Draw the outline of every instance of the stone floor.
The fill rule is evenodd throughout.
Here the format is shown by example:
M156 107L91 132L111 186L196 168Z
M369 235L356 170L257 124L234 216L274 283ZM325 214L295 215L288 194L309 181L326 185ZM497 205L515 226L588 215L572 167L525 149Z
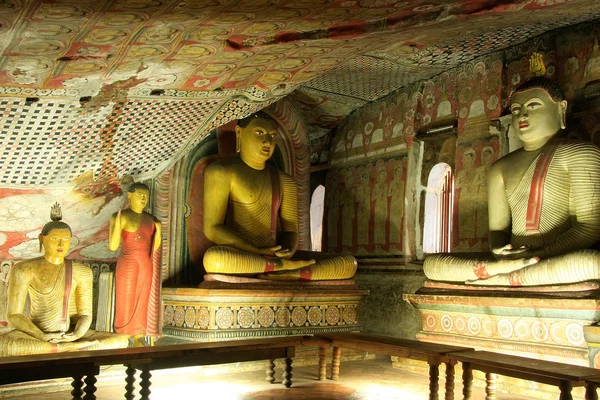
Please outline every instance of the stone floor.
M374 359L342 362L339 381L319 381L315 380L317 369L316 365L293 368L293 386L288 390L280 383L282 368L277 368L277 384L267 384L264 371L247 371L243 364L224 369L217 366L167 370L153 372L151 391L151 400L167 400L199 398L223 400L294 400L298 399L335 400L428 400L428 377L393 367L389 357L378 357ZM55 382L26 391L9 391L0 388L0 397L22 400L47 400L70 399L70 388L67 381ZM122 399L124 392L124 371L119 367L111 367L103 370L99 378L96 395L99 400L108 399ZM498 393L497 400L518 400L532 398L523 396ZM474 387L473 399L484 399L485 395L483 387ZM457 377L456 383L455 398L462 398L462 387ZM440 379L440 388L444 387L443 379ZM444 392L441 388L440 398L444 398Z

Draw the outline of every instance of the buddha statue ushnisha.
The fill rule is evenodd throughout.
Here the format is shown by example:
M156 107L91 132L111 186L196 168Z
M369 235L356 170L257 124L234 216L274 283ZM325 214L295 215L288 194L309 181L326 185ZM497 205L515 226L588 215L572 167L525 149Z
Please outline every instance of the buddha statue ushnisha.
M600 279L600 252L592 250L600 237L600 148L588 142L562 139L559 134L565 127L566 101L559 87L553 82L541 77L545 69L540 54L535 53L530 60L530 67L540 75L519 86L512 95L510 107L512 124L523 147L501 158L491 166L488 175L489 242L495 260L490 261L457 257L450 254L439 254L425 257L424 274L431 280L462 282L477 285L508 286L528 286L565 284Z
M211 274L225 274L255 277L271 280L335 280L351 278L355 274L357 266L354 257L346 255L324 257L315 252L307 259L295 259L298 237L297 186L292 177L267 165L267 160L273 155L278 137L277 123L266 112L258 112L239 121L235 129L236 147L239 157L214 162L206 169L204 179L204 234L216 245L208 249L203 260L206 271Z
M128 336L96 331L89 328L92 322L92 306L93 274L91 269L78 262L65 259L70 247L72 234L70 226L61 221L62 217L59 204L55 204L51 210L51 221L44 226L39 236L40 250L44 249L44 257L20 261L12 268L8 288L7 321L13 330L0 336L0 356L9 356L84 350L123 348L128 346ZM29 299L29 311L25 310L27 296Z

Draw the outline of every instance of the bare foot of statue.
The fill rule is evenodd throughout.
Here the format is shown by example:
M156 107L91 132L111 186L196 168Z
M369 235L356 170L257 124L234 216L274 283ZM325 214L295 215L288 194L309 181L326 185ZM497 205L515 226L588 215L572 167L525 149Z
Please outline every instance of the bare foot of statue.
M503 274L512 272L537 263L541 260L537 257L531 258L523 258L511 260L498 260L492 268L487 269L494 273L491 275Z
M465 283L470 285L487 286L506 286L510 285L509 274L499 274L486 279L482 279L467 281Z
M293 260L281 259L282 265L281 270L296 270L305 267L310 266L315 264L315 260L314 259L310 260Z
M70 342L66 343L62 343L61 346L63 346L66 351L75 351L83 349L90 347L99 343L97 340L82 340L84 341Z

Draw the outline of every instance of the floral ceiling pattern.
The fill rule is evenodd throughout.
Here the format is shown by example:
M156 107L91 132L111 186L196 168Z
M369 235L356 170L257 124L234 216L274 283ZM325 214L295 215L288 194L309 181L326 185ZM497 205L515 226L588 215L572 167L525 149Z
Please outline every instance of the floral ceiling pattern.
M104 0L52 1L0 0L0 143L2 154L0 185L11 187L71 184L91 174L109 182L128 174L140 178L156 177L213 129L288 96L308 123L312 164L327 163L330 133L356 109L411 83L432 77L481 55L516 44L553 29L599 18L600 10L596 0L483 0L403 1L381 0Z

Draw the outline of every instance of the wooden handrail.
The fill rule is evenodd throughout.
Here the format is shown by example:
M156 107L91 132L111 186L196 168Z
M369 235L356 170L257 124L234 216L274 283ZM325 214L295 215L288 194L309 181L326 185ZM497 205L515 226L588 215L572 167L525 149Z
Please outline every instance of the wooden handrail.
M342 347L375 353L390 355L425 361L429 364L429 399L438 399L439 377L439 364L446 364L445 400L454 399L454 365L460 361L463 366L463 395L465 400L471 399L472 370L480 370L486 373L487 383L486 390L487 398L494 398L495 374L499 374L559 386L562 400L571 400L571 387L576 386L586 386L585 400L597 400L596 388L600 381L600 370L591 368L484 351L479 351L469 348L383 336L352 333L341 333L312 336L300 336L185 344L111 350L86 351L56 354L45 354L0 358L0 384L4 384L62 377L73 377L74 399L82 394L82 377L86 376L86 399L94 399L96 376L99 372L99 366L120 364L127 365L126 393L131 396L133 376L136 369L141 370L142 399L147 399L150 393L150 371L158 369L218 364L233 362L267 360L267 380L272 382L274 359L281 358L285 360L284 385L291 387L292 359L298 346L319 345L319 362L318 379L325 379L326 364L325 351L328 346L333 346L332 379L338 379Z

